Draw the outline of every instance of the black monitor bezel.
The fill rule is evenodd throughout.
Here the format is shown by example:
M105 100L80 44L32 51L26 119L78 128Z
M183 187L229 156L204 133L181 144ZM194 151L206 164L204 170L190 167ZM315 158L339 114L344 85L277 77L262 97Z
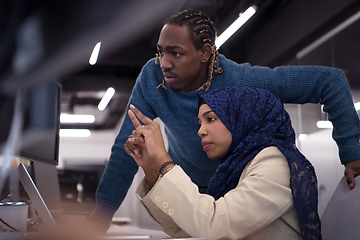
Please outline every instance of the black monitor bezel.
M59 161L59 152L60 136L59 131L60 133L60 128L61 122L60 124L61 104L61 98L62 86L59 82L55 81L54 82L57 88L57 105L56 118L57 120L55 126L56 124L55 131L56 129L55 140L55 145L54 158L52 159L47 158L43 156L36 155L20 149L18 156L18 157L33 161L39 161L49 163L54 165L58 165Z

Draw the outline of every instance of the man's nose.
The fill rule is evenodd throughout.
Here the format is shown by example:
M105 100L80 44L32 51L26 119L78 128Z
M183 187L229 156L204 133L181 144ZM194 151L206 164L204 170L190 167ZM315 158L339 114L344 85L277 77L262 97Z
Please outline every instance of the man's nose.
M170 60L168 56L166 55L168 54L164 54L160 59L160 63L161 67L163 70L170 69L174 66L173 65Z

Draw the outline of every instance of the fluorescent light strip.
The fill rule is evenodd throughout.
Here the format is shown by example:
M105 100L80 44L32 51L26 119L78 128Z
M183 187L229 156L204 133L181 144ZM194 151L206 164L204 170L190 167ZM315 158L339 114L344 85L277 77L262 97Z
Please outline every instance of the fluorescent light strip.
M298 139L300 140L298 141L303 141L307 136L307 134L299 134Z
M333 128L333 126L331 122L329 121L318 121L316 124L317 127L320 128Z
M63 123L94 123L95 121L95 117L92 115L82 115L70 114L66 114L62 113L60 116L60 122Z
M249 7L245 12L240 14L238 19L233 22L215 41L215 44L217 48L221 48L219 47L229 38L244 24L256 13L257 7L253 5L254 6Z
M59 137L89 137L91 135L91 131L88 129L60 129L59 135L61 136Z
M99 55L101 44L101 42L98 42L95 46L90 57L89 62L90 65L95 65L97 61Z
M109 88L108 88L102 99L99 104L98 107L99 110L102 111L105 109L113 96L115 92L115 89L111 87Z

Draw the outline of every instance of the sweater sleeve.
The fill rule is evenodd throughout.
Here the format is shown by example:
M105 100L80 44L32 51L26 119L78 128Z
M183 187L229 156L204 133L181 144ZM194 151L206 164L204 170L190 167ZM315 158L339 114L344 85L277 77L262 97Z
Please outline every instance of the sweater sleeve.
M333 123L333 138L338 145L340 158L343 164L355 160L360 160L360 145L359 141L360 133L360 121L354 106L353 100L348 81L343 71L339 69L321 66L284 66L276 67L272 69L267 67L251 66L248 64L241 64L228 71L235 75L229 77L244 76L241 80L245 86L267 89L271 91L275 94L285 103L294 103L298 104L311 103L319 103L324 105L324 111L328 113L328 119Z
M119 133L115 140L111 150L111 154L104 173L98 187L96 194L96 206L92 214L90 219L98 221L109 227L114 214L121 204L124 199L136 173L138 169L138 166L134 160L126 152L123 147L130 134L135 129L127 113L130 103L134 105L145 115L152 119L156 117L155 113L145 100L144 95L147 88L147 80L154 77L149 64L153 64L153 62L149 62L142 70L137 79L127 106L125 112L124 120Z
M248 165L243 172L237 187L215 201L212 196L199 193L197 187L178 165L157 181L153 188L147 193L141 184L137 191L137 195L156 221L162 225L163 229L167 234L178 237L190 236L211 239L241 239L256 234L268 226L266 233L288 234L292 231L295 236L299 236L297 231L288 227L279 231L278 227L270 225L294 208L290 186L290 173L286 158L281 153L278 149L271 148L262 150ZM292 222L297 222L296 214ZM174 227L174 223L178 224L178 228Z

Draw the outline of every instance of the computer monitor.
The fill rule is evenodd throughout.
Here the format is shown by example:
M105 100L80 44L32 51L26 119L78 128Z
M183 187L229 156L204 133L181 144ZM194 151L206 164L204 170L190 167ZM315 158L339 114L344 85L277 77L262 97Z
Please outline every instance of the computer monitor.
M21 134L21 142L17 153L18 157L24 158L30 160L40 161L56 165L58 164L59 146L60 113L61 111L61 85L55 81L47 81L40 84L35 85L28 89L24 89L22 94L23 118L23 126ZM0 150L1 152L8 138L13 119L15 96L3 96L0 100Z
M29 172L39 191L43 199L51 212L61 213L62 209L56 165L58 164L59 146L59 136L61 103L61 85L56 81L49 80L32 86L28 88L21 89L21 106L22 118L23 122L20 134L20 139L18 143L18 151L15 152L13 157L17 157L31 161L32 165ZM10 133L10 129L14 119L15 105L15 96L6 96L2 95L0 102L0 155L2 154Z

